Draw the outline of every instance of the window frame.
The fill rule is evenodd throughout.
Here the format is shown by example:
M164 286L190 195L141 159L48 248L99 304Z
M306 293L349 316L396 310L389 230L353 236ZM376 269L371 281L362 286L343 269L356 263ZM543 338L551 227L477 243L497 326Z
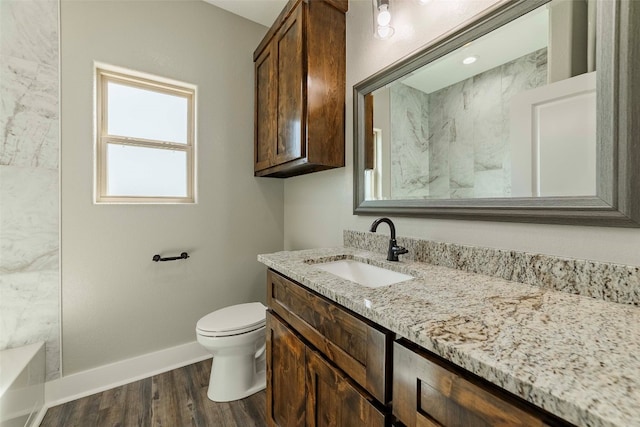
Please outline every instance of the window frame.
M196 87L191 85L141 73L125 70L115 70L103 65L95 65L96 83L95 168L95 203L100 204L108 203L133 204L191 204L196 203L196 193L195 189L196 175L195 149L196 145L195 109L196 103ZM187 99L187 137L184 143L108 134L108 82L180 97ZM187 193L185 197L167 196L143 196L107 195L108 165L107 147L109 143L125 146L132 146L185 152L187 160L186 170L187 174Z

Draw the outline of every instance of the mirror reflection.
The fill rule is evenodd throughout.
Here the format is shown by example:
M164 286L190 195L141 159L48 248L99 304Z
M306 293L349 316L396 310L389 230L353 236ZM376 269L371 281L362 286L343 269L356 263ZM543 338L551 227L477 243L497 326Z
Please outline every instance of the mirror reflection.
M365 200L591 196L596 194L596 127L595 0L554 0L434 61L404 77L365 96Z

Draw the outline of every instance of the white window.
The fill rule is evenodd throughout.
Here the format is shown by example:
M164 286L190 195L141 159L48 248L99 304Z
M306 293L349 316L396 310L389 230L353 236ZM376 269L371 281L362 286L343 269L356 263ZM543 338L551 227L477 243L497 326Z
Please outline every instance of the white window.
M112 71L102 68L96 68L97 86L96 202L119 203L194 203L194 124L195 86L184 84L168 83L163 79Z

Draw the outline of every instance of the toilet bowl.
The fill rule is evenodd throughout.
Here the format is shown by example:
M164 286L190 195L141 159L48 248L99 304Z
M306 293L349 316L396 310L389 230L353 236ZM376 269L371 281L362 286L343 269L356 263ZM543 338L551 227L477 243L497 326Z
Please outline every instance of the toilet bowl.
M265 350L265 327L266 307L258 302L254 302L226 307L215 311L201 318L197 323L196 329L197 341L213 355L210 380L207 395L210 400L218 402L226 402L244 398L264 389L266 384L265 363L266 359Z

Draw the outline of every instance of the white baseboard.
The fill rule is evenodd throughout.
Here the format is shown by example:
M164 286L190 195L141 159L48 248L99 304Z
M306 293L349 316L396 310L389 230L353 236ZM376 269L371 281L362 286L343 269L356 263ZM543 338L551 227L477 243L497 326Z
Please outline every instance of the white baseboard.
M135 381L201 361L213 356L195 341L189 343L124 360L67 376L45 383L45 407L51 407Z
M47 411L48 407L47 405L43 405L33 420L32 422L28 425L32 427L36 427L40 426L41 422L42 422Z

